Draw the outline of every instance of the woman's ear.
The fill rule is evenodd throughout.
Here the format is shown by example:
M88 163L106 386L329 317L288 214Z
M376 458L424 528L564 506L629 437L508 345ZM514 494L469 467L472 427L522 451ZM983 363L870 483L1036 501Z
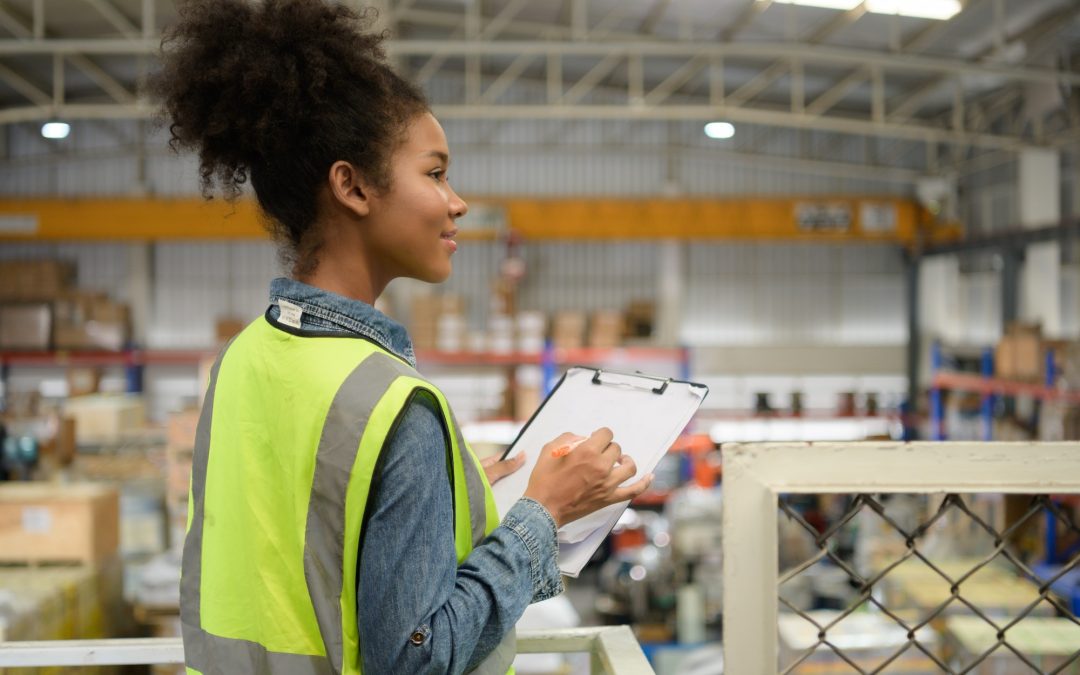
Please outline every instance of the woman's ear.
M350 163L345 161L337 161L329 169L329 186L334 202L362 217L368 215L370 208L370 194L371 190L364 182L358 169Z

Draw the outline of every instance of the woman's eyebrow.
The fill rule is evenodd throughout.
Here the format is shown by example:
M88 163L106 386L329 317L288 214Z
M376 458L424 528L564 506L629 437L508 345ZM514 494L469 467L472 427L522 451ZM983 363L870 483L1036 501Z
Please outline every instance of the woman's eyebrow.
M433 156L438 158L445 164L449 164L449 156L447 153L440 151L432 150L422 154L424 155L421 156L426 157Z

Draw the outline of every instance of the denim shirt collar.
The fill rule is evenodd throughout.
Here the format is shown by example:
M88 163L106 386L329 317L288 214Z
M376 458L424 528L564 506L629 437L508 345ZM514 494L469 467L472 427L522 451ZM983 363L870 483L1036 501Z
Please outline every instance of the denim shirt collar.
M400 357L415 368L416 364L412 343L404 327L370 305L361 301L345 297L290 278L279 277L270 283L270 317L277 320L280 310L277 301L283 299L300 307L303 312L301 328L305 330L334 330L354 333L374 341L381 347Z

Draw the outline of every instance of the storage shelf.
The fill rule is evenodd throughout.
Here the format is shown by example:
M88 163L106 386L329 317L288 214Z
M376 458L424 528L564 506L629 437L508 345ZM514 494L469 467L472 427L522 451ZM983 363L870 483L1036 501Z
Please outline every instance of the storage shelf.
M1059 390L1034 383L986 377L980 375L951 372L937 372L931 382L931 387L937 389L945 389L966 391L988 395L1025 396L1046 400L1059 400L1071 403L1080 403L1080 391Z

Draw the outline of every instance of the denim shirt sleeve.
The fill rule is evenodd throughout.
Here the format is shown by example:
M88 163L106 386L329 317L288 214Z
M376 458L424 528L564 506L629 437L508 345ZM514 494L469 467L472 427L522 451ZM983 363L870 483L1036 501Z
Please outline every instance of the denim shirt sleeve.
M453 535L453 499L448 478L447 452L440 418L429 398L418 395L404 415L398 429L386 445L380 473L373 488L371 509L360 551L357 604L362 664L365 672L464 673L479 664L515 624L528 604L555 596L563 590L557 563L556 525L546 510L538 503L523 497L504 517L501 524L458 566Z

